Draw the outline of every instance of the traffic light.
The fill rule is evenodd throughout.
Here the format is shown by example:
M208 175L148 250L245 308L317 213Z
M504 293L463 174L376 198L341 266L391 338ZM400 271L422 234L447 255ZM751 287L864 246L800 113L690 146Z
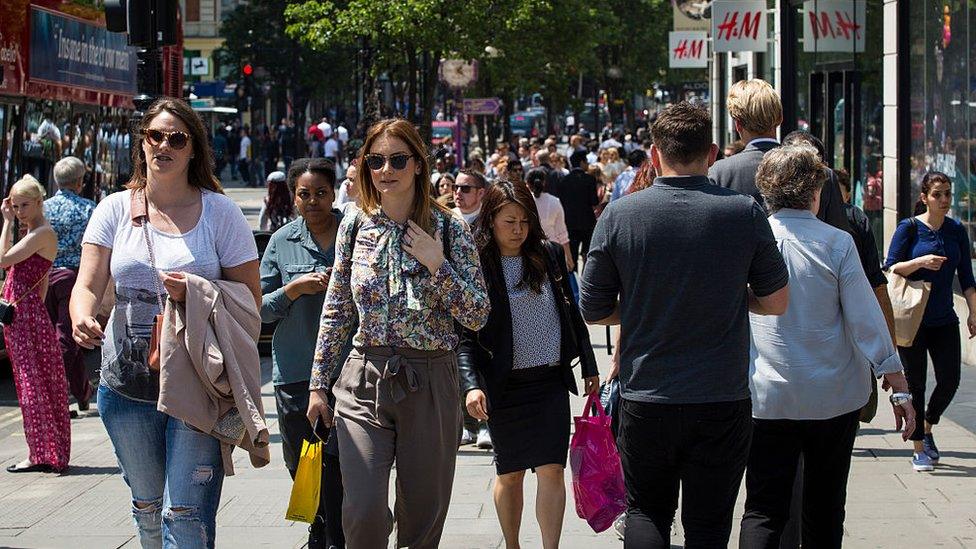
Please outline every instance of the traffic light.
M241 69L242 78L243 96L247 97L251 96L254 92L253 80L254 68L250 63L245 63Z

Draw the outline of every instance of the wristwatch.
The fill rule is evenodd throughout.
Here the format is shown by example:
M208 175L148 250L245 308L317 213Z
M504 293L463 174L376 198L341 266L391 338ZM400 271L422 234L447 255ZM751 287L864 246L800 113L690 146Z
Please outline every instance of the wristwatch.
M897 406L901 406L910 403L912 400L912 394L905 392L897 392L890 395L889 399L892 405Z

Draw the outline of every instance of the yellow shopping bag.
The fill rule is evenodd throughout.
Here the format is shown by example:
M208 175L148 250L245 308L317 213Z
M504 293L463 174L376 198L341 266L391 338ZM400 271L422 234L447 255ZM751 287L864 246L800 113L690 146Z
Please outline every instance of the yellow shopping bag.
M319 504L322 469L322 441L310 442L304 439L300 458L294 481L286 516L286 520L314 523Z

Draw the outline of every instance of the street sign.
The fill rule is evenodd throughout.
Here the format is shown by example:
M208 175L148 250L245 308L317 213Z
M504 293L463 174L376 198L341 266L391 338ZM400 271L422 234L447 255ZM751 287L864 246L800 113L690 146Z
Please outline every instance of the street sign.
M671 31L669 35L669 68L706 68L708 64L707 31Z
M192 57L190 64L190 73L194 76L205 76L209 74L209 58L205 57Z
M497 115L501 106L501 99L493 97L491 98L479 98L463 99L463 110L465 115Z
M712 32L714 52L718 53L722 52L767 51L768 47L768 38L766 8L767 1L763 0L738 1L734 0L716 0L712 5Z
M865 2L861 0L850 1L822 0L812 1L806 0L803 7L804 35L804 52L850 52L863 53L865 45L866 24L865 13Z

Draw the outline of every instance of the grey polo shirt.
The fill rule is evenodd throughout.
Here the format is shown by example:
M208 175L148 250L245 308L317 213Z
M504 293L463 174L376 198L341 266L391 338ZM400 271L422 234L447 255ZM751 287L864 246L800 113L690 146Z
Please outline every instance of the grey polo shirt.
M706 176L683 177L658 177L651 187L613 201L598 219L580 284L580 310L587 321L599 320L612 314L619 297L622 332L620 374L622 398L647 403L676 404L730 402L749 398L749 353L748 288L761 297L785 287L789 277L762 207L751 197L711 184Z
M779 249L785 259L790 279L790 300L786 314L779 316L750 315L752 342L750 382L753 398L753 416L762 419L827 419L860 409L867 401L870 393L871 371L878 375L902 370L900 359L890 337L885 319L862 267L858 252L850 235L819 220L809 211L783 209L770 216L770 224Z

